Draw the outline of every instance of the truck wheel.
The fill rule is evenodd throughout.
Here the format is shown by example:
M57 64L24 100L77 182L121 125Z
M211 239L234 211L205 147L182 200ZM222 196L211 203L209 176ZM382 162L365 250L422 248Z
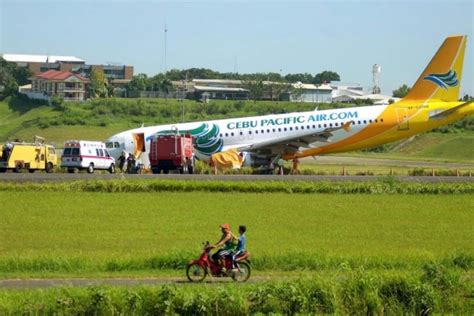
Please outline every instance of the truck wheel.
M163 171L164 174L169 174L169 169L168 168L164 168Z
M114 174L116 172L115 167L114 163L113 165L112 163L109 168L109 173Z
M151 169L153 174L159 174L161 170L157 168L153 168Z
M87 173L91 174L94 173L94 166L92 162L88 167L87 169Z
M21 172L22 168L21 164L17 164L13 169L13 172L17 173Z
M4 173L8 170L7 169L3 168L0 168L0 173Z
M73 168L68 168L67 171L69 173L75 173L75 169Z
M30 173L34 173L35 171L35 169L28 169L29 174Z
M52 163L50 162L48 162L46 166L46 169L45 169L47 173L53 173L54 169L54 167Z

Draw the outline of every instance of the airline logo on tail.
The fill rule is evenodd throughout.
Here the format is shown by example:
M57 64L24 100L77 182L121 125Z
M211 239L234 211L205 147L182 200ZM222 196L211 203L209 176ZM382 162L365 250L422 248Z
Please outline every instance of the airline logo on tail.
M456 72L452 70L448 72L443 74L430 74L422 79L430 81L445 89L448 89L448 86L453 87L457 86L459 82L458 81Z

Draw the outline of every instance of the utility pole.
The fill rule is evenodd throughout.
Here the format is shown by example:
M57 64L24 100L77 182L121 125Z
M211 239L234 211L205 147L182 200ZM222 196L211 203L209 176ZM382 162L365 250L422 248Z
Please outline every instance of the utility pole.
M164 71L166 74L167 68L167 30L167 25L165 22L164 31Z

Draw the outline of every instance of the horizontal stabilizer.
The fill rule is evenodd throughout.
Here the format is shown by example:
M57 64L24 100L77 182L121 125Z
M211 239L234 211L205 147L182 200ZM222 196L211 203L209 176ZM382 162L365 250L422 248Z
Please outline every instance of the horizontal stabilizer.
M474 101L469 101L467 102L466 102L454 107L447 110L435 110L430 112L429 115L429 119L434 120L440 120L445 118L454 112L458 110L471 104Z

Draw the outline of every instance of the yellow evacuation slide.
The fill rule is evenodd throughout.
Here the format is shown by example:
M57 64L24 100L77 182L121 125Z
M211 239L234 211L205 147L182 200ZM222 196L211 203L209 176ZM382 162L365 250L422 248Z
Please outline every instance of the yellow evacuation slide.
M232 168L237 169L241 167L243 162L243 158L242 157L237 150L233 149L229 149L229 150L213 154L210 159L212 164L218 168L221 169L228 168Z

